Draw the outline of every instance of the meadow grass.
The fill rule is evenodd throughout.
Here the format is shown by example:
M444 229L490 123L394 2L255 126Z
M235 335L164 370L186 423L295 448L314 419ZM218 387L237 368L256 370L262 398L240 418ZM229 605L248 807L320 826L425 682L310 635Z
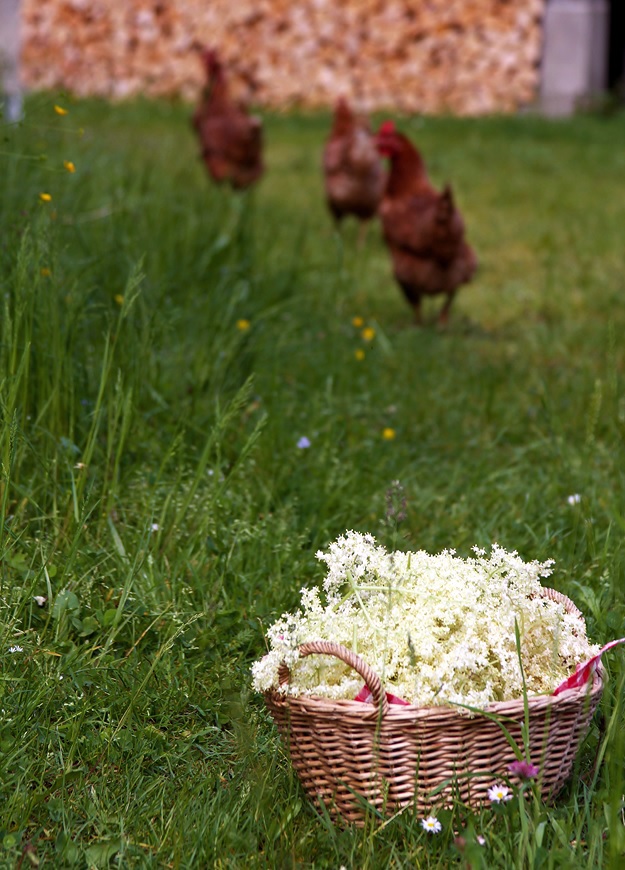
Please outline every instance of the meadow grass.
M399 480L408 504L398 546L432 552L498 543L528 559L556 559L553 585L570 595L586 615L590 638L600 643L625 634L625 473L624 308L625 117L583 117L556 122L527 117L473 120L405 118L400 125L420 145L436 184L451 179L481 265L475 282L459 293L448 330L412 328L411 313L394 284L378 225L359 251L353 224L336 234L324 206L319 166L327 115L271 115L266 120L267 174L257 189L241 196L211 186L199 161L185 105L147 102L114 106L56 95L34 95L21 126L1 126L0 167L0 462L0 634L0 866L79 867L621 867L625 851L623 710L625 671L618 649L606 658L610 681L569 787L550 805L531 797L473 814L462 807L438 813L444 830L432 837L409 812L381 827L343 828L318 815L301 790L261 698L251 693L249 665L264 652L263 631L280 613L297 605L301 586L319 583L324 573L314 554L347 529L372 532L385 546L396 540L386 516L387 492ZM356 315L376 331L369 343L351 321ZM454 841L454 831L466 837L463 852Z

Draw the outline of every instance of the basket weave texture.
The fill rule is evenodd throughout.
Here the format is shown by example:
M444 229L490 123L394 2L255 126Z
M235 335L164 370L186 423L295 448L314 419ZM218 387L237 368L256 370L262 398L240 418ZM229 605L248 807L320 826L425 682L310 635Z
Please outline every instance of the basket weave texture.
M293 696L272 690L264 696L306 792L313 800L322 802L332 817L362 825L371 807L387 818L412 803L419 813L459 800L475 808L487 799L487 791L494 783L509 779L508 765L517 759L506 733L523 749L524 699L489 704L485 712L471 717L457 707L429 707L389 705L380 678L363 660L342 645L325 641L303 643L299 648L300 655L322 654L339 657L361 675L373 695L373 704L347 700L332 700L311 696ZM604 671L599 667L591 685L564 691L558 695L528 697L529 727L529 757L540 769L537 781L543 798L553 797L569 778L579 745L586 734L603 689ZM569 612L580 613L570 599L554 590L543 589L544 596L561 602ZM284 685L288 680L288 670L284 666L279 677Z

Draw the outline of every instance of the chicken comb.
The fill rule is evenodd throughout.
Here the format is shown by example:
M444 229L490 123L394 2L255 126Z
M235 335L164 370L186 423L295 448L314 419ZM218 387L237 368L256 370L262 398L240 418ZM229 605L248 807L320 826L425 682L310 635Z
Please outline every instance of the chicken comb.
M209 70L215 70L221 67L221 63L218 52L212 47L205 47L202 51L202 56L204 63Z
M396 133L396 129L395 124L392 120L387 120L382 123L378 131L378 135L392 135Z

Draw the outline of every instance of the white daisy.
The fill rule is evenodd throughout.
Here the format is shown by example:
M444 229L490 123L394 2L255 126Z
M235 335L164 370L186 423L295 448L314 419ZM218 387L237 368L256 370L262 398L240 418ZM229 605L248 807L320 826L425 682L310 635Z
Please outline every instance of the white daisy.
M438 833L442 830L442 826L438 819L434 816L430 816L421 820L421 824L424 830L428 832L433 834Z
M488 790L488 799L493 803L501 803L512 799L512 795L509 788L504 785L495 785Z

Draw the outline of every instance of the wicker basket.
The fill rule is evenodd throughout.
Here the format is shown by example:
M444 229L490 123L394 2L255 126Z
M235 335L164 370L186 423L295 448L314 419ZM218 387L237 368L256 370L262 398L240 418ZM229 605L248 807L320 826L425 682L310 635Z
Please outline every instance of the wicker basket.
M316 653L336 656L358 672L372 693L374 704L271 692L265 694L267 704L290 751L291 761L310 797L323 803L331 815L361 825L373 806L380 816L390 816L412 803L419 813L459 800L475 808L486 799L489 786L508 778L508 765L517 759L505 731L519 747L523 746L522 730L525 714L523 699L493 703L486 708L489 715L469 716L454 707L428 707L389 705L379 677L362 659L340 644L320 641L302 644L299 649L301 657ZM590 686L567 690L558 695L528 697L530 759L541 766L538 781L543 798L553 797L568 779L580 743L586 734L603 689L604 671L599 667ZM544 589L545 596L563 603L568 611L580 613L573 603L559 592ZM283 666L280 683L288 682L289 671Z

